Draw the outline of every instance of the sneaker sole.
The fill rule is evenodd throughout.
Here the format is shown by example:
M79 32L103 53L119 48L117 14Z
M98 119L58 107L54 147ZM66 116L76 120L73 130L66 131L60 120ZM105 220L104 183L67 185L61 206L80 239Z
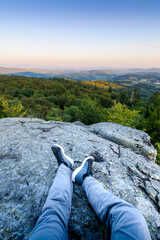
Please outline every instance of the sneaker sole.
M75 178L76 176L81 170L85 164L87 160L91 158L92 159L94 160L95 159L91 156L90 156L85 159L84 160L81 166L79 167L73 172L72 177L72 181L75 182Z

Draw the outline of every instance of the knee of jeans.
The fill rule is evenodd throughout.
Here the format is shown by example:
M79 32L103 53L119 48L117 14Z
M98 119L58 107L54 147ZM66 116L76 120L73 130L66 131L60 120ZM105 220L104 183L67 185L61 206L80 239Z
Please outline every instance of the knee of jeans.
M135 219L140 221L144 221L144 218L142 214L137 208L130 204L126 202L122 202L118 204L109 212L112 213L114 219L120 218L125 220L127 218L128 220L133 219L131 220Z
M145 222L145 220L142 214L136 207L132 206L128 207L125 209L123 215L124 213L124 215L128 220L129 222L130 220L136 223L137 222L138 224L142 224L140 223L144 224Z

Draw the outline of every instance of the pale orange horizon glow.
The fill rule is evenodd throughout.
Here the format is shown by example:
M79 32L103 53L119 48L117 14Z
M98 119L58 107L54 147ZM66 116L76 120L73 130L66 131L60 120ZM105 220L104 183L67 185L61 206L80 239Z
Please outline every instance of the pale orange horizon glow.
M160 23L159 11L160 7L160 0L142 2L137 0L133 1L111 1L107 0L97 1L37 1L14 1L8 0L2 1L0 19L1 28L0 47L0 66L10 65L13 66L40 66L54 68L68 68L87 67L94 68L109 67L116 68L120 67L127 68L141 67L146 68L160 67L160 33L159 29Z
M95 68L106 67L141 67L145 68L156 67L160 67L160 44L156 43L151 43L145 44L139 43L121 44L109 43L105 46L98 46L95 51L93 42L90 46L88 45L82 45L78 46L75 42L74 45L70 44L59 47L56 46L46 45L42 48L40 43L36 45L32 45L21 46L15 45L15 47L11 46L7 49L2 49L0 57L0 65L11 65L18 66L23 65L38 66L42 65L45 67L64 67L91 67Z

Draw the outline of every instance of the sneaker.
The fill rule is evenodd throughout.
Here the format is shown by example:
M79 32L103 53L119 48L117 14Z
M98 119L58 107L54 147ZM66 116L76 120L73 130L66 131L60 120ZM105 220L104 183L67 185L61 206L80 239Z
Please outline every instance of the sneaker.
M86 178L84 177L91 176L92 174L92 166L94 158L95 157L90 156L86 158L85 158L80 167L79 167L73 172L72 177L72 181L75 182L82 184L84 179Z
M62 163L66 165L67 167L72 168L74 164L74 161L68 156L64 153L64 150L60 145L54 144L51 148L57 160L58 164L59 167Z

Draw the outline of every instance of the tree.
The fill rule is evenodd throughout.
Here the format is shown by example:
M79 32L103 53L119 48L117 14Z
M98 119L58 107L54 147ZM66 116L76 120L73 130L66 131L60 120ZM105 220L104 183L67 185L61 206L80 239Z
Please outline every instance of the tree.
M63 84L59 83L57 83L54 90L54 94L57 95L61 95L66 93L66 89Z
M21 89L18 89L17 87L13 89L12 88L11 95L11 96L15 97L19 97L19 96L21 93Z
M112 93L112 87L110 86L108 90L109 93Z
M53 102L53 103L57 105L62 109L64 109L64 105L65 105L68 99L67 96L63 96L62 94L62 96L56 95L55 97L54 95Z
M113 106L114 104L113 100L103 95L99 97L100 103L103 107L108 108Z
M68 122L80 121L81 119L81 112L79 108L80 107L74 106L69 106L71 107L67 107L64 109L63 118L62 116L63 121Z
M85 124L87 125L100 122L105 121L105 115L104 113L105 111L106 110L96 104L97 103L89 99L86 99L82 101L79 110L80 108L81 114L81 121Z
M155 146L157 150L157 154L156 163L158 163L160 166L160 143L156 143Z
M135 103L135 102L139 102L140 100L140 96L139 89L137 88L134 89L130 91L130 96L129 97L131 105Z
M23 107L21 103L18 101L19 102L15 104L11 103L14 101L8 101L2 96L0 96L0 105L1 113L0 117L2 118L3 117L23 117L26 113L26 111L23 111Z
M58 121L62 121L62 116L61 118L62 112L61 108L60 110L59 107L57 107L54 105L51 110L47 115L45 118L45 120L48 120L46 121L51 120Z
M107 110L107 117L109 122L113 122L116 123L130 127L136 127L137 123L137 119L139 118L139 111L133 110L129 110L126 105L120 104L122 103L117 103L115 102L113 107L108 109Z
M159 142L160 144L160 93L158 92L156 92L150 99L150 103L149 103L147 115L148 115L147 124L147 132L150 134L152 142L154 143Z
M1 101L0 102L0 118L1 118L5 117L4 112L4 107Z
M119 96L118 100L119 100L121 104L128 104L129 100L129 98L128 93L126 89L124 89L120 92Z

